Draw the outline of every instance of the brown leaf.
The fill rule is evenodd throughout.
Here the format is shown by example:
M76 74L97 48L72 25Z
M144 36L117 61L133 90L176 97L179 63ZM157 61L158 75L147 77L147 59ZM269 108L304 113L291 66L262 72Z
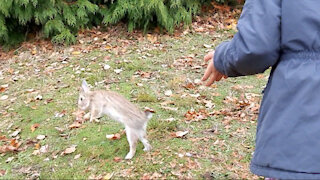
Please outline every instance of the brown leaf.
M184 115L186 119L186 121L199 121L204 119L208 119L206 118L210 115L209 114L205 109L199 109L198 111L192 110L190 110Z
M70 125L69 126L70 129L76 128L79 128L83 125L77 121L72 124Z
M0 146L0 153L5 153L10 152L17 151L18 148L15 147L10 145L2 145L4 146Z
M179 132L175 132L171 133L171 136L175 138L181 138L190 132L188 131L177 131Z
M10 145L16 148L20 148L18 147L22 144L20 143L15 139L12 139L10 142Z
M61 112L56 112L55 115L56 118L60 118L66 115L67 111L66 113L66 110L62 110Z
M143 176L141 178L141 180L151 180L151 176L148 174L147 173L143 174Z
M193 83L188 83L185 85L182 86L185 87L187 89L194 89L195 87Z
M142 78L151 78L151 74L153 73L149 72L144 72L142 71L140 75Z
M152 108L146 107L144 108L144 112L148 112L155 113L155 112Z
M6 88L2 87L0 87L0 92L5 92L6 90Z
M155 43L157 40L157 36L155 36L151 34L147 34L147 37L148 41L152 42L150 43Z
M115 162L119 162L123 159L120 157L114 157L113 161Z
M121 137L119 133L114 134L106 135L106 138L110 140L116 140L121 138L119 137Z
M7 141L8 140L5 135L1 135L3 136L0 136L0 141Z
M70 154L76 151L76 145L74 145L64 150L61 155Z
M0 169L0 176L4 176L6 174L6 170L2 169Z
M35 125L34 123L31 127L31 131L33 132L41 125L37 123Z
M72 115L76 116L76 120L82 120L85 113L85 112L81 110L78 110L74 112L73 111Z
M37 150L40 149L40 144L39 143L35 144L35 147L33 147Z
M10 68L8 69L8 73L12 74L10 75L14 74L14 69Z

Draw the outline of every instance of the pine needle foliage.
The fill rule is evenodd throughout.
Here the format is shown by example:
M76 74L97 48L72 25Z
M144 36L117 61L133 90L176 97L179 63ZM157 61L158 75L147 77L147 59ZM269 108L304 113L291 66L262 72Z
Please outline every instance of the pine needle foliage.
M124 21L128 23L129 32L136 28L143 28L145 31L149 28L153 26L158 26L169 31L169 32L173 32L174 28L184 22L186 26L191 23L193 15L197 14L200 10L201 5L206 1L204 0L129 0L117 0L113 1L106 2L109 8L104 12L100 12L103 17L103 23L107 25L111 24L115 24L120 21Z
M0 44L5 45L9 45L18 43L24 40L27 33L35 30L42 32L44 38L52 38L52 41L56 43L61 43L70 44L75 43L76 39L75 36L78 29L86 27L90 23L91 19L90 16L93 16L97 12L99 8L97 4L95 4L88 0L0 0Z
M158 27L171 33L174 31L174 28L182 24L187 25L191 23L193 16L200 12L202 4L213 0L0 0L0 45L10 46L18 43L24 41L29 33L35 33L41 37L46 38L50 38L54 43L63 44L71 44L76 42L76 36L79 29L93 26L102 25L109 26L120 22L124 22L128 24L128 30L131 31L138 28L146 30L154 27ZM215 0L218 1L225 1L223 0Z

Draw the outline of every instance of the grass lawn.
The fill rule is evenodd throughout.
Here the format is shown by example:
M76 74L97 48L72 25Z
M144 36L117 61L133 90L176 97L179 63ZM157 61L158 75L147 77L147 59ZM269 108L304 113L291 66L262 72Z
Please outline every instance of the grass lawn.
M250 173L249 164L254 147L257 111L261 97L261 92L267 80L267 74L236 78L228 78L209 87L202 86L199 82L205 68L203 56L233 32L221 33L214 34L192 33L179 36L154 35L138 38L121 34L110 37L105 42L101 39L95 40L102 45L89 52L68 46L53 54L39 54L30 50L26 52L19 52L15 58L0 63L0 98L0 137L13 138L22 143L18 152L9 152L0 154L0 171L4 172L0 179L20 179L40 177L41 179L92 178L116 179L123 178L143 179L176 178L203 179L216 178L220 179L259 178ZM108 140L106 134L122 133L122 125L105 117L101 118L99 123L84 122L80 128L68 128L77 119L73 113L77 110L78 91L83 78L96 89L109 89L120 93L142 108L149 107L156 111L148 126L148 138L153 148L151 152L142 152L143 146L139 144L134 158L129 161L123 159L130 148L124 133L119 140ZM174 137L177 131L188 132L182 137ZM62 153L71 146L76 147L74 152ZM92 46L90 41L83 41L82 46ZM0 141L0 147L9 142L4 139ZM31 127L36 124L40 125L32 131ZM44 140L37 135L45 135ZM15 136L14 131L20 132Z

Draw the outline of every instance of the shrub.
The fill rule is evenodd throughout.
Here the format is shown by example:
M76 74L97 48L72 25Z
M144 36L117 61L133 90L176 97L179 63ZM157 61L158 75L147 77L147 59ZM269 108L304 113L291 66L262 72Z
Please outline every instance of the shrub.
M30 33L35 33L39 32L40 37L49 38L55 43L60 43L71 44L76 42L75 36L78 29L102 24L106 25L115 24L122 21L127 22L129 31L138 28L144 29L145 31L151 27L157 26L170 32L173 32L174 28L182 23L186 25L190 24L194 15L200 12L201 5L207 2L212 2L209 0L0 0L0 44L10 46L18 43L26 39L26 35ZM215 0L222 3L228 0Z

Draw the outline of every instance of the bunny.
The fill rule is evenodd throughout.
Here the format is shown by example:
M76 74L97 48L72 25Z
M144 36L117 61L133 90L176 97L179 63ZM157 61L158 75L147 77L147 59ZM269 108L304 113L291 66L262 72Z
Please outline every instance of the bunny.
M131 159L135 154L136 150L136 146L139 140L143 143L144 147L143 151L150 151L152 147L151 146L146 138L146 132L147 124L148 120L152 118L152 113L148 111L144 112L138 109L138 107L130 102L118 93L111 91L105 91L101 90L95 91L91 91L86 81L83 80L80 91L78 102L78 108L83 111L89 111L90 115L90 122L97 119L104 115L110 116L110 118L123 124L125 127L126 134L130 149L129 153L126 155L125 159Z

